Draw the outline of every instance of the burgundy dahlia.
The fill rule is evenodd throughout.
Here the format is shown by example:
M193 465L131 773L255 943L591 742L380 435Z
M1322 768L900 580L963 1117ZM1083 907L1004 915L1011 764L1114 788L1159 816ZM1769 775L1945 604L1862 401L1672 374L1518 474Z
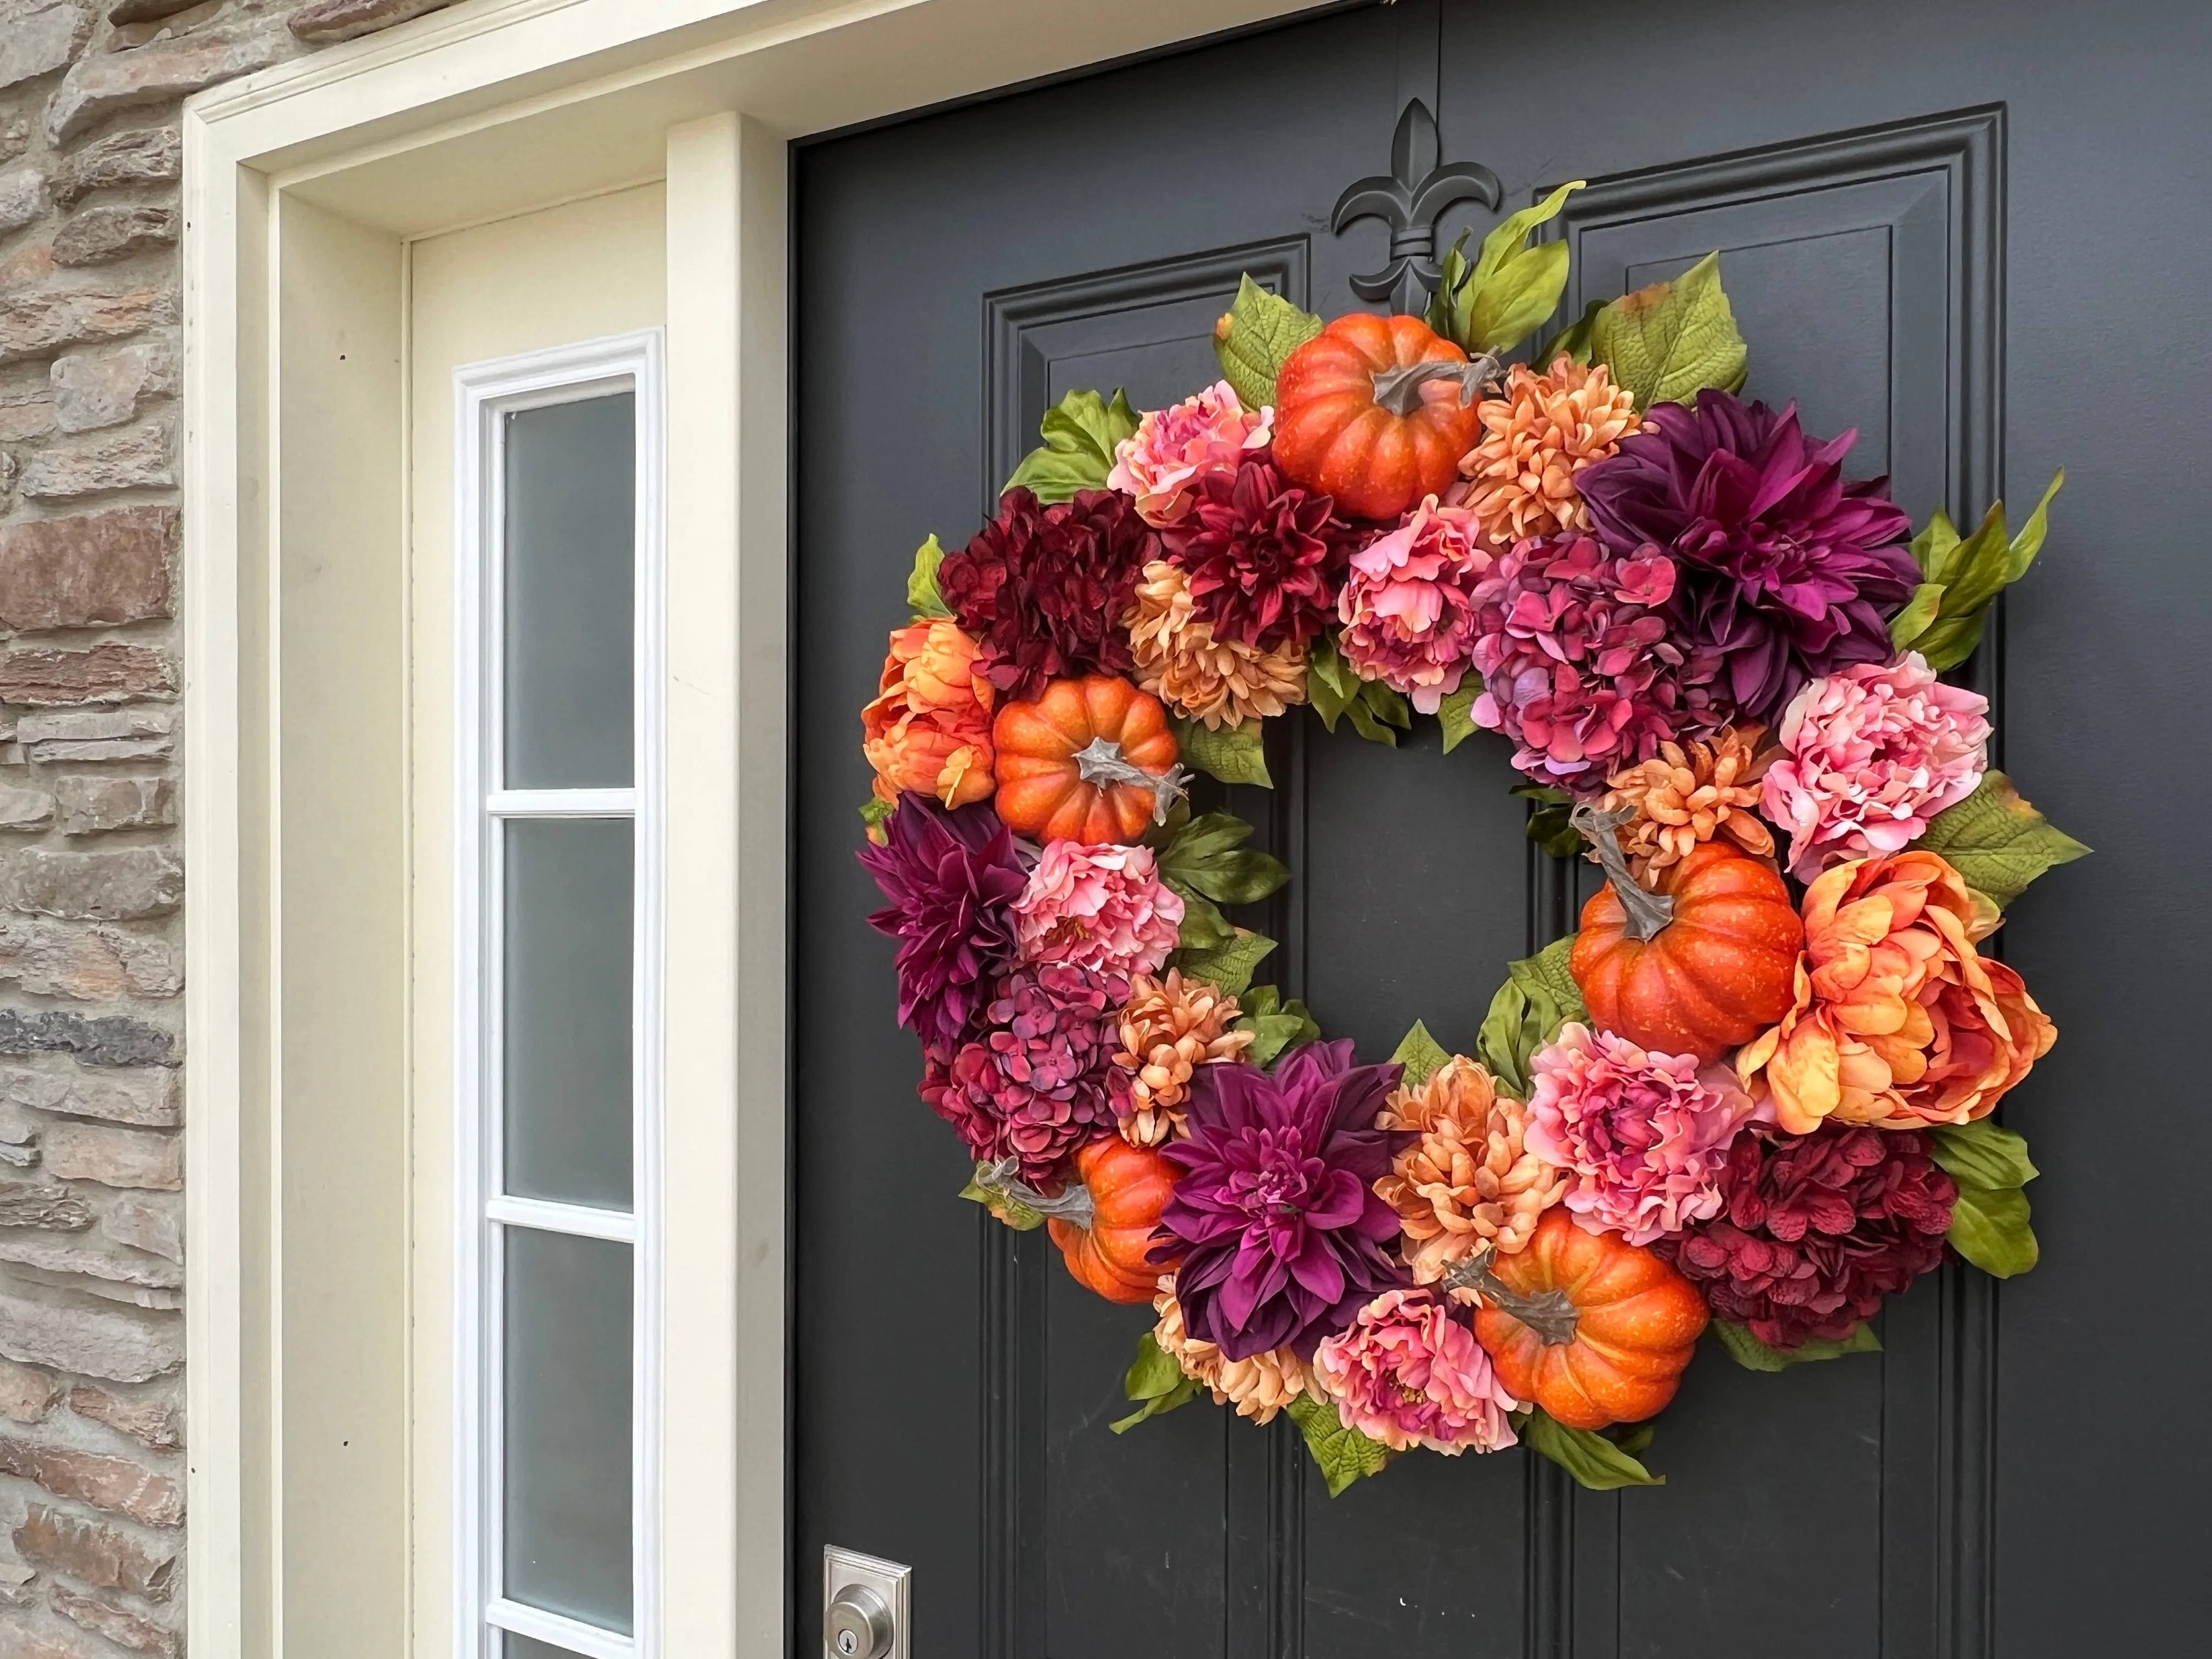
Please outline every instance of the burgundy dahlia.
M919 1034L927 1050L950 1054L967 1036L991 988L1016 957L1016 932L1012 907L1027 882L1009 831L988 806L981 803L948 810L926 796L908 792L885 822L885 843L866 846L857 854L890 903L869 916L870 926L898 940L899 1022Z
M1198 482L1190 510L1163 535L1170 559L1185 571L1199 615L1212 623L1215 638L1233 640L1263 652L1316 637L1332 619L1354 532L1335 512L1333 498L1291 485L1273 463L1270 452L1243 460L1233 473L1214 473Z
M1845 482L1841 462L1857 436L1855 430L1821 444L1802 433L1794 404L1782 412L1708 388L1694 406L1654 404L1644 431L1623 439L1618 455L1588 465L1575 479L1597 532L1618 553L1652 542L1673 552L1684 566L1674 609L1691 639L1721 653L1728 719L1773 725L1808 680L1856 663L1888 660L1893 653L1886 620L1910 595L1920 574L1906 546L1910 520L1888 497L1887 479Z
M1832 1123L1806 1135L1744 1133L1734 1144L1719 1181L1724 1204L1718 1214L1653 1246L1698 1285L1717 1316L1747 1325L1759 1340L1779 1349L1796 1348L1812 1338L1844 1339L1881 1304L1941 1263L1958 1189L1954 1179L1934 1163L1926 1135Z
M931 1106L953 1127L981 1162L1015 1158L1024 1182L1054 1182L1068 1157L1086 1141L1114 1131L1119 1117L1126 1114L1129 1073L1110 1063L1118 1044L1118 1014L1129 993L1126 979L1068 965L1049 964L1018 968L1000 980L997 994L983 1012L984 1029L946 1061L932 1056L920 1091Z
M1309 1358L1322 1337L1347 1327L1367 1300L1406 1279L1381 1248L1400 1232L1398 1213L1373 1191L1376 1180L1389 1173L1393 1150L1410 1137L1375 1127L1376 1115L1401 1074L1398 1065L1354 1065L1351 1041L1309 1043L1282 1061L1273 1074L1242 1064L1199 1066L1191 1087L1187 1138L1161 1150L1183 1170L1161 1219L1159 1257L1182 1256L1176 1287L1188 1334L1213 1343L1232 1361L1287 1346Z
M1035 699L1051 679L1093 673L1123 674L1133 665L1129 641L1118 623L1130 605L1135 581L1145 563L1158 556L1158 537L1139 517L1131 497L1114 490L1082 490L1068 501L1045 506L1026 488L1016 487L1003 495L997 514L963 550L945 556L938 572L940 592L963 629L982 641L986 675L999 691L1013 699Z
M1680 637L1670 612L1680 577L1675 560L1648 544L1619 556L1587 534L1564 533L1522 540L1502 556L1474 589L1474 660L1486 687L1474 708L1476 721L1515 740L1514 766L1542 781L1585 793L1602 788L1608 775L1651 757L1663 742L1705 735L1717 726L1711 686L1719 662L1711 647L1693 647Z

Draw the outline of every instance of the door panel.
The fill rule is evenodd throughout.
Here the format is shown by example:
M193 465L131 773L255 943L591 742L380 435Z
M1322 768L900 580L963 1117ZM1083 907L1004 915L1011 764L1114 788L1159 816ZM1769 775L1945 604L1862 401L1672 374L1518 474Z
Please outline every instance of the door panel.
M2194 11L2136 0L2126 40L2053 4L1862 5L1844 15L1719 0L1662 10L1605 0L1580 9L1572 38L1495 5L1403 0L804 149L797 163L799 338L796 1551L799 1651L813 1652L812 1562L833 1541L915 1564L916 1654L1016 1659L1411 1656L2044 1656L2133 1644L2178 1650L2182 1538L2204 1535L2203 1449L2167 1438L2209 1347L2192 1328L2145 1352L2128 1335L2157 1317L2119 1230L2188 1260L2179 1178L2110 1154L2112 1079L2125 1077L2130 1144L2185 1169L2212 1149L2181 1059L2142 1042L2145 1019L2190 1020L2180 999L2204 968L2202 887L2151 831L2097 809L2148 775L2194 811L2204 783L2147 747L2167 707L2194 707L2212 581L2191 556L2211 494L2175 422L2144 434L2132 400L2205 356L2205 313L2185 285L2212 215L2138 179L2131 158L2206 154L2207 98L2177 67L2212 44ZM1484 162L1516 208L1565 179L1590 179L1555 227L1576 252L1565 316L1722 249L1729 292L1752 349L1751 395L1797 399L1811 431L1861 430L1854 471L1886 472L1914 518L2033 495L2062 459L2076 467L2048 552L1973 665L2028 793L2100 848L2025 902L2004 939L2066 1038L2005 1110L2037 1142L2044 1267L2008 1285L1947 1269L1884 1311L1884 1354L1758 1376L1703 1352L1658 1429L1661 1490L1587 1494L1534 1457L1409 1458L1331 1500L1287 1424L1264 1431L1201 1405L1114 1437L1122 1367L1147 1316L1082 1293L1042 1235L1012 1235L950 1199L967 1173L959 1146L913 1097L918 1050L894 1028L890 951L864 927L877 896L851 857L866 778L854 735L917 541L963 539L1064 391L1122 385L1143 408L1213 378L1207 336L1240 271L1325 314L1357 307L1350 277L1382 264L1383 228L1326 229L1342 185L1385 166L1397 112L1415 95L1437 110L1445 160ZM1504 963L1569 930L1589 881L1528 848L1501 740L1482 733L1447 758L1429 721L1395 753L1300 718L1270 723L1276 790L1224 792L1294 872L1291 888L1249 919L1282 943L1260 975L1307 998L1327 1030L1380 1058L1418 1015L1448 1047L1468 1047ZM2122 953L2172 965L2155 985L2121 971Z

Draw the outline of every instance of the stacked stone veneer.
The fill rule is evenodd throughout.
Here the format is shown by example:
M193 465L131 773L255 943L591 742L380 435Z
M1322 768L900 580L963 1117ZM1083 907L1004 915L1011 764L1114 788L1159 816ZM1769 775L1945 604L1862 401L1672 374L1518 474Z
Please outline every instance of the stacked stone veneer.
M186 856L179 835L179 703L177 439L180 100L199 88L441 7L441 0L0 0L0 1659L80 1659L181 1653L184 1626L183 1124L189 1075L181 1014Z

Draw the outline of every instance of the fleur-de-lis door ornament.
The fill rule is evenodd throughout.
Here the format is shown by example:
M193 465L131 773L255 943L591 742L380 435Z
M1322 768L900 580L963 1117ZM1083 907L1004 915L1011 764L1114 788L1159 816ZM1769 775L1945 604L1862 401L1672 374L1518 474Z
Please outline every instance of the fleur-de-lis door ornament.
M1502 202L1502 185L1493 172L1477 162L1441 164L1439 132L1430 110L1418 97L1407 102L1393 135L1391 173L1359 179L1342 193L1332 211L1331 231L1340 234L1348 226L1369 218L1385 220L1391 230L1389 261L1380 270L1352 277L1353 290L1370 301L1392 301L1396 310L1418 314L1423 308L1419 289L1434 290L1442 278L1436 248L1437 225L1447 208L1463 201L1478 201L1494 212Z

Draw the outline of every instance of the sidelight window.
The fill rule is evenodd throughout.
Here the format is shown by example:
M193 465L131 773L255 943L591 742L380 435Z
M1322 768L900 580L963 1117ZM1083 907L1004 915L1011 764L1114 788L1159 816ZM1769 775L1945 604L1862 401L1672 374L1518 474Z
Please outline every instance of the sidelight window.
M459 1139L458 1600L465 1659L646 1659L656 1651L651 1592L657 1581L659 1031L659 572L662 481L660 336L654 331L458 370Z

